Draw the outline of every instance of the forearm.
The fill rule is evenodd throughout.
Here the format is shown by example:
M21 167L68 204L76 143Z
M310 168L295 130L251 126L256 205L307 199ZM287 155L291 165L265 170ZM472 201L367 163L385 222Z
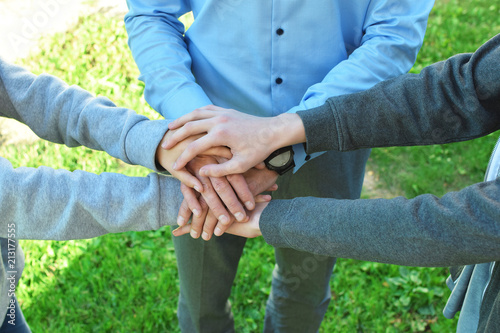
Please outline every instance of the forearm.
M37 76L20 67L12 65L0 60L0 115L16 119L26 124L39 136L44 139L72 147L83 145L96 150L103 150L113 156L131 164L139 164L155 170L155 156L156 148L167 129L168 124L167 120L152 121L128 109L116 107L112 102L105 98L96 98L86 91L76 86L69 86L55 77L45 74Z
M411 1L378 0L369 2L362 26L359 32L359 39L351 40L349 45L346 45L347 57L331 69L329 73L319 82L309 87L298 105L289 110L289 112L296 112L321 106L330 97L354 93L368 89L380 82L408 72L413 65L424 38L428 16L435 1L429 0L417 2ZM296 171L306 162L315 158L328 149L321 150L317 149L304 151L302 144L294 147L296 151Z
M145 83L144 95L147 102L158 112L166 118L174 119L195 109L212 103L203 90L197 83L192 73L192 61L184 37L184 26L177 18L191 10L188 1L175 0L159 4L141 0L128 0L129 13L125 16L125 25L129 37L128 43L141 74L139 79Z
M307 140L307 152L313 152L327 150L347 151L361 148L391 146L435 144L467 140L485 135L500 128L500 72L498 62L500 55L500 36L496 36L480 48L472 55L458 55L446 61L429 66L418 75L408 74L379 84L370 90L355 94L331 98L322 107L298 112L304 124Z
M150 173L149 177L128 177L120 174L104 173L97 175L82 171L69 172L65 170L54 170L46 167L13 169L10 163L4 159L0 159L0 187L0 212L2 216L2 223L5 227L1 228L0 237L7 237L7 224L15 224L16 239L31 239L64 240L90 238L109 233L132 231L155 230L165 225L174 225L181 199L178 181L173 178Z
M412 266L446 266L496 261L500 260L500 204L500 179L493 182L476 184L458 192L447 194L440 199L431 195L423 195L410 200L401 197L393 199L345 200L310 198L298 198L287 201L272 201L264 211L260 220L260 228L266 241L273 246L290 248L324 255Z

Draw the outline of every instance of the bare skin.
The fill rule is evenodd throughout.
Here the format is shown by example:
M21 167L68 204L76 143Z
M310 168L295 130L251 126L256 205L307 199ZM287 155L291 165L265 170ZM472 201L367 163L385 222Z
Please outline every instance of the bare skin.
M200 174L204 176L221 177L226 175L242 173L266 159L271 153L279 148L299 143L306 142L305 129L299 116L295 114L284 114L274 117L259 117L253 116L233 110L212 106L206 106L183 116L168 125L170 129L175 129L176 133L161 143L163 149L171 149L179 142L193 136L205 134L190 143L179 157L173 167L176 170L182 170L191 159L208 149L220 146L225 146L230 148L233 157L224 163L206 165L200 169Z

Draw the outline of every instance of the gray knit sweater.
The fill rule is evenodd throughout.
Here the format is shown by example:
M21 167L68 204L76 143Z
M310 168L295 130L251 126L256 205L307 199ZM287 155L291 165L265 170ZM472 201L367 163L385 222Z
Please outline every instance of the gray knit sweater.
M9 161L0 157L0 236L2 240L2 252L0 268L0 318L4 318L10 296L11 284L7 277L19 277L23 267L23 254L17 243L18 239L64 240L96 237L108 233L157 229L167 224L174 224L182 198L178 180L152 172L148 177L132 177L111 173L94 174L82 171L55 170L47 167L32 168L22 167L14 169ZM97 98L76 86L69 86L54 77L47 75L36 76L21 68L7 63L0 59L0 116L13 118L28 125L40 138L74 147L82 145L99 150L103 150L127 163L142 165L156 171L155 158L156 148L167 130L168 120L152 121L128 109L118 108L106 98Z
M327 255L405 265L422 266L444 266L474 264L500 261L500 179L475 184L460 191L446 194L441 198L428 194L409 200L404 198L364 200L345 200L306 198L272 202L261 215L261 229L267 243L279 247L287 247ZM347 151L362 148L387 146L432 144L461 141L479 137L500 129L500 35L496 35L473 54L461 54L426 68L418 75L407 75L381 83L368 91L330 99L322 107L298 113L303 121L306 131L308 153L325 150ZM500 265L496 264L491 276L491 280L482 303L478 332L500 332Z

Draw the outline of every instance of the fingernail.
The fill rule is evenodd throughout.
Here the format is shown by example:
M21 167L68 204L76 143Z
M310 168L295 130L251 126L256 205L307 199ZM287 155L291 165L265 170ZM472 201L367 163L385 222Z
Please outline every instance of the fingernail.
M243 213L239 212L235 214L236 219L240 222L242 222L244 220L245 216Z
M204 231L202 234L202 238L207 241L209 240L209 236L207 232Z
M197 192L201 193L200 188L198 186L194 186L194 188Z
M185 224L185 219L183 217L179 216L177 219L177 224L180 226L184 226Z
M229 223L229 218L228 220L227 216L223 215L220 215L218 219L221 223L225 225Z
M177 168L176 161L173 165L173 169L176 170L177 170Z
M196 217L200 217L201 216L200 212L196 209L193 209L192 213L193 211L193 213Z
M195 230L191 229L190 233L191 237L196 239L197 237L198 239L198 234Z
M214 233L216 236L220 236L222 234L222 230L218 227L216 227Z
M245 205L248 210L252 210L254 207L252 203L253 202L248 201L244 203L246 204Z
M201 176L208 176L208 172L206 170L202 169L200 169L200 171L199 171Z

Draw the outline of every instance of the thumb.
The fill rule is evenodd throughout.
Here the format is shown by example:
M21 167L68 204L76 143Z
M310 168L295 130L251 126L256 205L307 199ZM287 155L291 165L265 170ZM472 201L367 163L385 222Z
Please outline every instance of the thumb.
M200 170L200 174L205 176L212 177L221 177L232 174L239 174L245 172L252 167L251 163L245 163L241 161L236 157L233 158L221 164L215 164L203 166Z

